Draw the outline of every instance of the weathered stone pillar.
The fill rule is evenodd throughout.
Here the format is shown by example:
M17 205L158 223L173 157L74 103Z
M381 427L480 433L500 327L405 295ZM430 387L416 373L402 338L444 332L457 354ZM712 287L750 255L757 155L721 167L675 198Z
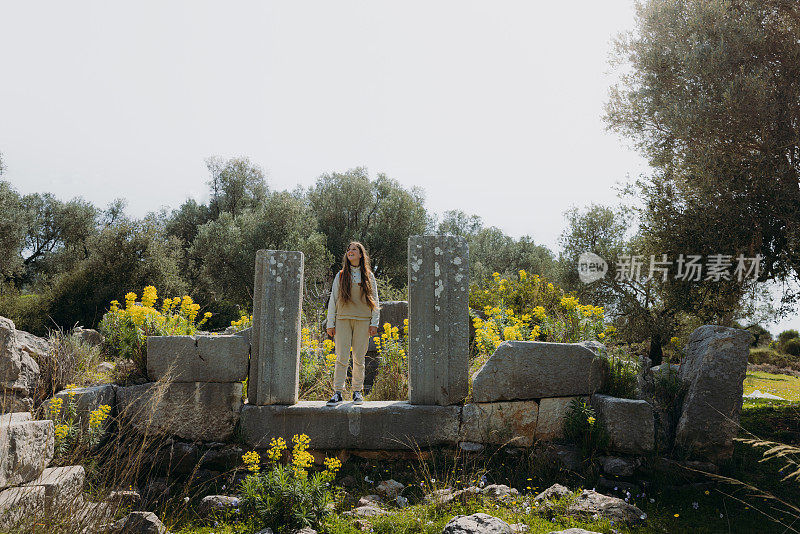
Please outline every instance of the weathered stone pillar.
M298 399L299 366L300 358L300 320L302 308L302 293L304 269L304 254L297 251L259 250L256 256L251 353L247 395L250 404L259 405L282 404L295 404Z
M411 236L408 241L409 331L409 401L413 404L446 405L459 403L466 397L468 390L468 359L469 351L468 328L469 319L468 310L469 285L468 268L468 247L465 239L460 236Z

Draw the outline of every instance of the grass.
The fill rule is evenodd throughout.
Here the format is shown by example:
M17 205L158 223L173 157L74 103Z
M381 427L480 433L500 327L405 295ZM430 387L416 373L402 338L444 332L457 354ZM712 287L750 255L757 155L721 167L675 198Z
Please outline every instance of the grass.
M744 394L749 394L756 390L766 393L771 393L789 401L800 402L800 377L781 374L773 374L755 371L747 373L744 383Z

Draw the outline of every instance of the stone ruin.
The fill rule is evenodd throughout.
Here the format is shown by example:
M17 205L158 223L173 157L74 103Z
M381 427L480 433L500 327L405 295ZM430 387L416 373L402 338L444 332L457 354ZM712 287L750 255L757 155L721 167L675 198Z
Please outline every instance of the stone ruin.
M210 453L226 467L239 464L241 447L224 442L238 441L253 449L267 449L272 438L283 437L288 443L294 434L307 433L314 449L355 450L409 450L437 446L460 446L470 450L485 444L525 447L562 438L564 417L573 398L588 400L610 433L610 451L624 455L644 456L675 449L683 458L719 462L731 457L740 412L750 333L717 326L703 326L691 333L683 366L644 367L639 380L639 399L623 399L599 394L609 377L609 366L603 345L597 342L570 344L523 341L504 341L475 375L469 378L468 248L462 236L412 236L408 242L409 395L406 401L380 401L327 407L324 401L298 401L298 389L304 255L296 251L261 250L257 253L252 329L237 334L151 337L147 339L147 367L150 383L127 387L108 385L73 390L81 413L86 413L105 403L115 408L113 413L144 433L209 444L203 455L194 448L191 457L202 463ZM15 353L3 370L4 390L15 396L6 411L18 411L20 391L30 380L19 363L24 357ZM661 373L674 373L684 395L679 405L667 406L655 386ZM9 455L13 449L4 444L0 461L0 482L11 475ZM400 324L404 307L391 307ZM243 380L247 379L247 401L242 403ZM181 441L171 441L171 456ZM472 381L471 403L465 403ZM12 343L1 339L5 352ZM52 445L52 426L50 422L48 442Z

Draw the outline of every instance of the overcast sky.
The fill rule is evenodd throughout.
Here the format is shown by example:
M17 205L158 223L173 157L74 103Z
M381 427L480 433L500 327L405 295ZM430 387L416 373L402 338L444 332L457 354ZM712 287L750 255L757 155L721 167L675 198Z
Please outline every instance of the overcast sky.
M311 186L321 174L365 165L373 178L380 171L408 186L422 186L430 212L461 209L517 238L526 234L555 250L564 224L563 212L570 207L617 201L613 185L648 171L646 162L622 139L603 128L603 105L616 76L607 63L613 35L633 28L633 0L557 2L513 1L340 1L134 2L80 1L25 2L0 0L0 149L8 169L5 177L22 193L50 191L64 200L78 195L102 207L118 196L127 199L131 216L181 204L187 197L207 200L205 158L246 156L265 169L271 189Z

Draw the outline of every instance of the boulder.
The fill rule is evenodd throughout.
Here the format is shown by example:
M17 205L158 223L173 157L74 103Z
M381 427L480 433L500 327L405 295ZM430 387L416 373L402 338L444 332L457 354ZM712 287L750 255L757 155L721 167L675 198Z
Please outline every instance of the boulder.
M473 402L491 402L507 400L522 400L585 395L589 395L600 389L608 376L608 361L583 344L552 343L529 341L505 341L495 351L489 359L473 377Z
M241 465L244 451L239 445L229 444L217 449L209 449L204 452L200 460L200 464L203 468L212 470L225 471L229 470Z
M136 509L142 503L142 497L136 490L113 490L104 501L113 508L121 508Z
M611 449L620 452L634 454L641 454L653 450L655 442L655 426L652 406L644 400L624 399L597 394L592 396L591 403L609 433Z
M480 489L480 493L486 496L494 499L503 500L520 495L517 489L501 484L491 484Z
M200 503L198 511L202 516L208 516L216 512L221 512L238 509L240 505L241 500L237 497L221 495L210 495L203 498Z
M465 405L462 410L462 419L459 439L463 441L481 443L502 445L509 444L522 447L532 446L537 426L539 405L536 401L518 401L513 402L473 403Z
M117 408L121 419L132 425L140 433L153 433L176 436L191 441L226 441L233 435L234 428L239 418L239 413L242 403L242 383L149 383L141 385L117 388Z
M380 515L384 515L388 513L388 512L379 507L372 504L365 505L359 506L349 511L344 512L341 514L347 516L360 517L370 517Z
M444 527L442 534L513 534L513 531L509 524L502 520L484 513L478 513L467 516L460 515L452 518Z
M616 523L638 523L646 517L643 511L619 498L604 495L591 490L583 490L576 500L567 507L567 515L588 516L592 516L596 514L601 517L612 520Z
M11 320L0 316L0 386L2 390L1 394L6 394L10 392L24 396L32 394L36 386L40 371L38 365L28 352L23 349L17 338L17 332L14 324Z
M560 397L556 398L544 398L539 401L539 413L536 428L535 439L549 441L563 438L563 427L564 419L571 403L575 399L583 399L588 401L588 397Z
M551 531L547 534L602 534L595 531L590 531L580 528L570 528L565 530L555 531Z
M114 523L109 530L115 534L166 534L167 530L163 524L153 512L136 511L130 513L125 517Z
M21 349L37 362L39 361L47 355L50 349L50 343L48 339L34 335L28 332L20 330L15 330L15 335L17 342Z
M26 531L25 527L35 532L34 523L43 520L45 513L45 488L41 486L31 487L22 486L10 488L0 491L0 530L7 532L13 531L17 528L21 531Z
M737 435L739 419L742 404L743 386L752 336L748 331L710 325L698 327L690 336L686 349L686 357L681 369L681 379L687 387L680 418L677 425L675 443L677 448L687 453L692 458L716 462L730 458L733 452L733 440Z
M637 468L641 465L641 461L637 458L626 458L610 456L605 456L598 458L604 473L612 476L623 477L628 477L632 476Z
M155 470L160 474L168 475L173 474L190 474L195 470L200 458L200 453L198 448L195 444L178 441L174 441L159 449L155 455L153 462Z
M33 480L40 476L54 455L54 425L52 421L48 420L35 421L31 420L14 420L9 418L7 423L0 425L0 489L12 486L16 486Z
M560 499L572 493L567 487L556 483L551 486L534 497L534 502L542 502Z
M90 413L96 410L102 405L106 405L112 408L112 415L116 402L116 393L115 386L109 384L103 385L75 388L61 391L54 396L63 400L62 407L62 412L66 407L67 403L72 399L76 405L77 416L82 425L87 426L89 421ZM106 420L106 424L110 424L110 418Z
M219 336L150 336L147 340L147 369L149 378L154 381L164 379L174 382L241 382L247 377L250 346L243 336L235 335L221 335Z
M402 491L405 486L401 483L398 482L393 479L389 479L380 482L376 488L379 494L386 496L390 500L395 498Z
M93 329L86 329L81 327L77 327L73 329L72 333L80 338L83 343L94 346L102 346L104 339L102 335L97 330Z
M83 487L85 479L85 472L83 466L77 465L73 466L46 468L40 476L24 485L32 487L40 486L45 488L45 507L47 515L67 513L77 508L82 502Z
M33 398L7 391L5 394L0 393L0 413L4 414L11 413L31 412L33 408Z
M333 407L326 406L325 401L301 401L293 405L244 405L241 415L241 429L244 443L250 447L267 448L272 438L283 437L289 444L293 435L301 431L310 437L312 448L319 449L416 450L420 447L429 447L441 445L454 445L458 442L460 406L413 405L405 401L375 401L357 405L346 403Z

